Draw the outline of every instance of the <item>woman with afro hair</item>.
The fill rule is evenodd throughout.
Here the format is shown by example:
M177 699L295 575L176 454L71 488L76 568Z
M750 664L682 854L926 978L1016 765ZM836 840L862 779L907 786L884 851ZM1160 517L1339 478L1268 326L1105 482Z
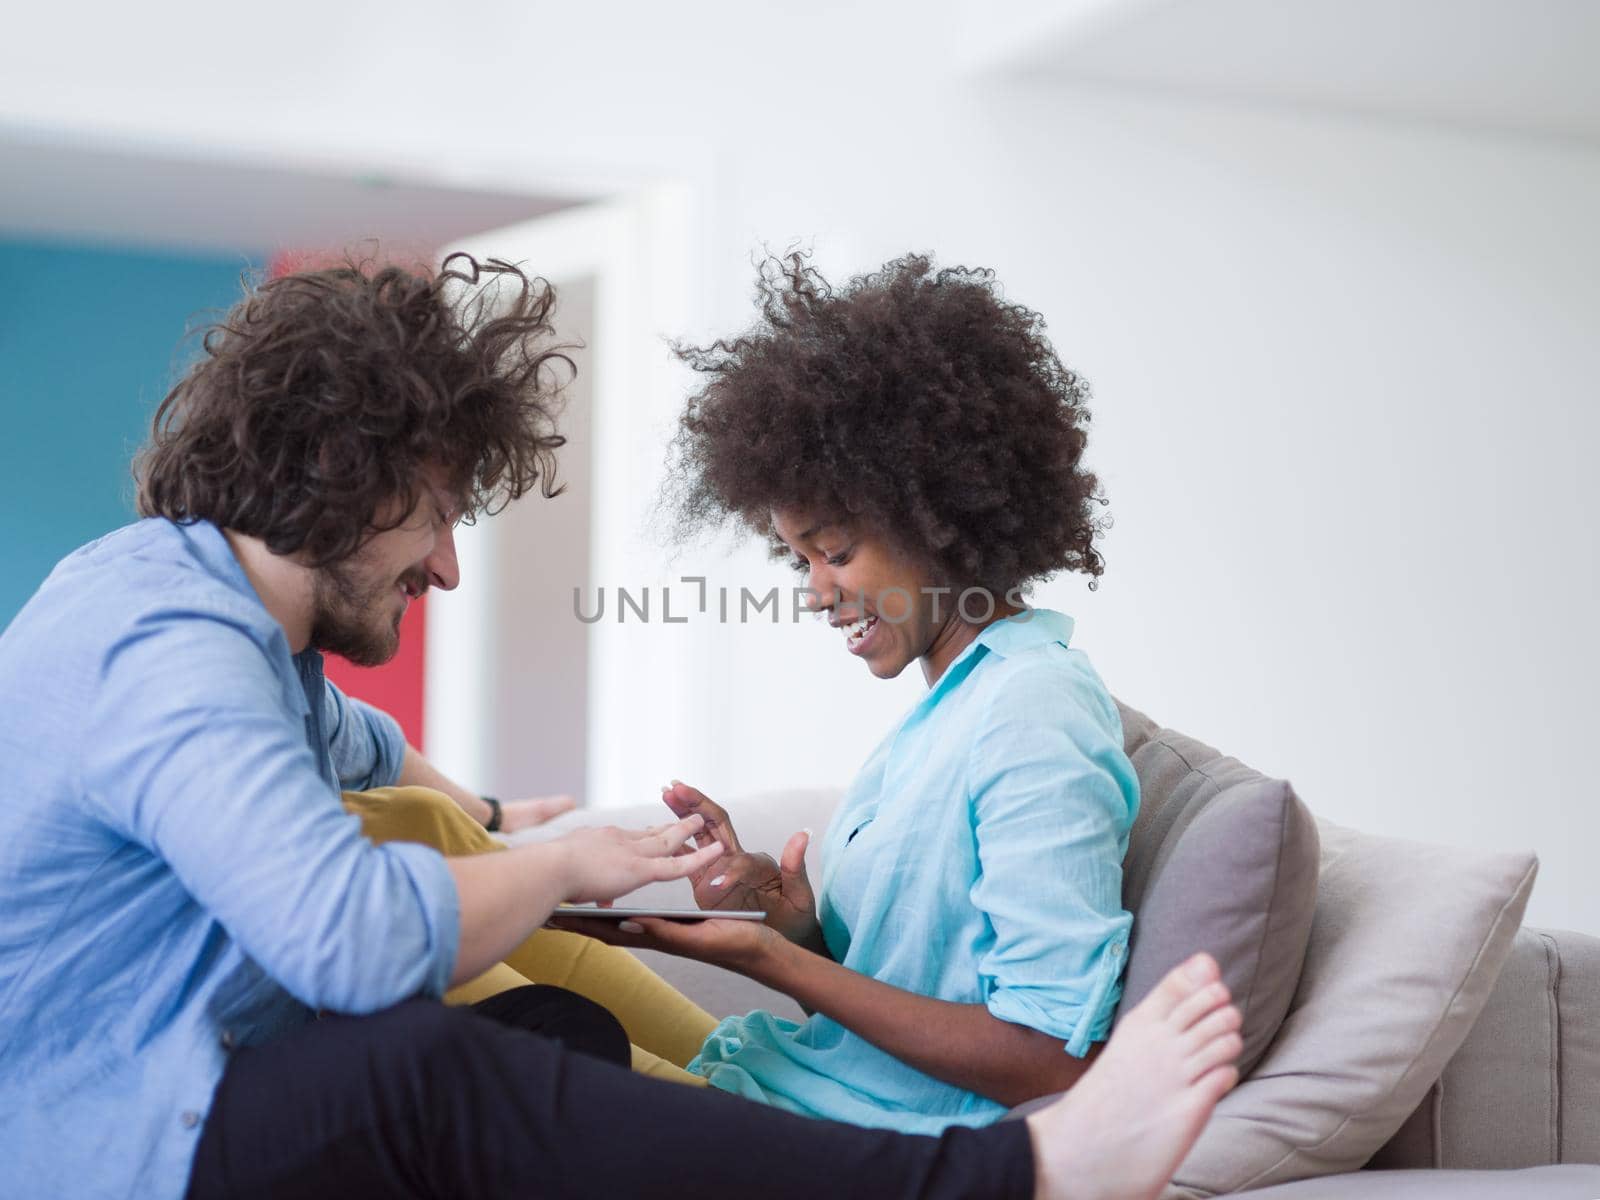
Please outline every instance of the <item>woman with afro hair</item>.
M694 788L675 782L663 795L675 814L702 813L726 855L694 882L701 908L766 909L767 923L647 921L604 939L699 958L743 973L794 997L812 1016L799 1024L759 1011L721 1021L686 1068L716 1088L806 1114L919 1133L995 1121L1020 1102L1072 1087L1109 1037L1133 919L1121 906L1121 865L1140 798L1115 705L1083 651L1070 647L1072 618L1025 603L1028 586L1062 570L1100 576L1097 479L1084 468L1087 387L1056 357L1037 314L1002 298L990 271L934 267L926 257L908 256L834 289L798 253L761 268L759 324L739 337L678 352L705 380L684 411L673 454L673 507L690 529L733 522L763 538L801 574L814 607L876 678L889 679L916 663L929 688L860 769L823 837L824 874L814 894L803 867L808 833L795 834L777 859L744 851L728 813Z

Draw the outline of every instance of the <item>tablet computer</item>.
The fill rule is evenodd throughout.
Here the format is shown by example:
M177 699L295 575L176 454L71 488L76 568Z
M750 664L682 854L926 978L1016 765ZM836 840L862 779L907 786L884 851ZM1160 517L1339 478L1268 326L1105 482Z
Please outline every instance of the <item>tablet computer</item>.
M551 914L553 918L575 918L616 920L646 918L655 918L685 921L699 921L711 919L726 919L756 921L765 921L765 912L750 910L712 910L669 908L627 907L603 907L584 905L560 905Z

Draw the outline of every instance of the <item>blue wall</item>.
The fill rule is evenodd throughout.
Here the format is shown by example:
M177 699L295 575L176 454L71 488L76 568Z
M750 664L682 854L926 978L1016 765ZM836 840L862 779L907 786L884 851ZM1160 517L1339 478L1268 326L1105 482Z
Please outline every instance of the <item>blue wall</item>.
M146 435L152 413L196 347L183 341L189 325L239 298L241 272L251 267L250 256L191 257L0 238L0 546L4 552L4 570L0 570L0 628L7 624L60 558L80 545L134 518L129 461Z

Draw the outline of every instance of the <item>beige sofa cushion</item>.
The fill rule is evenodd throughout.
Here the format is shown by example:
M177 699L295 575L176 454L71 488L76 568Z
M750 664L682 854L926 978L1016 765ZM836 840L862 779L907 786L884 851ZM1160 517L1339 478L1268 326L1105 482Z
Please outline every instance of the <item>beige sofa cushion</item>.
M1358 1169L1401 1127L1460 1046L1491 992L1516 932L1538 865L1529 852L1486 853L1372 836L1321 821L1322 860L1316 915L1298 990L1276 1038L1252 1074L1224 1099L1165 1196L1203 1197Z

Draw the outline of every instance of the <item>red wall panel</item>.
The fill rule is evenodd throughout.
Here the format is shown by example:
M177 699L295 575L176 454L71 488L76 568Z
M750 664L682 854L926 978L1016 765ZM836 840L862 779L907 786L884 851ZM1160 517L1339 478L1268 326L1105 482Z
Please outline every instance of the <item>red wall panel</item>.
M327 655L325 675L347 694L358 697L389 713L398 720L409 743L419 748L423 745L424 727L425 637L425 595L411 601L401 622L399 651L393 660L377 668L359 667L336 655Z

